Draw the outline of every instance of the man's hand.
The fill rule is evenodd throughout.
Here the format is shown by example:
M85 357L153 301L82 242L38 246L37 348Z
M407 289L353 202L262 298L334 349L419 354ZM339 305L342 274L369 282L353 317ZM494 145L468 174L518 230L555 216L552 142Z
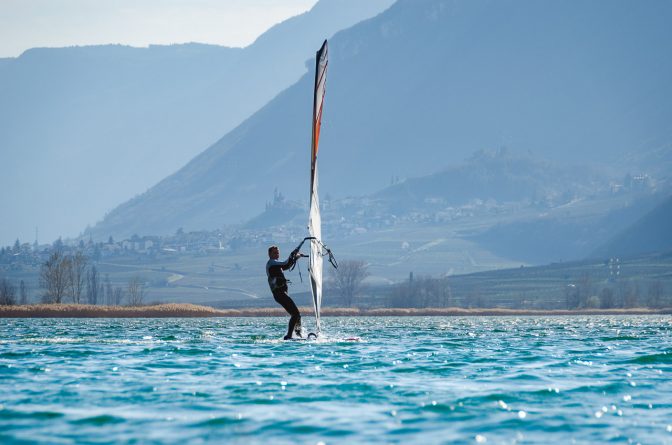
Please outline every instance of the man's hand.
M298 249L296 249L292 251L290 255L291 255L292 258L297 258L301 255L300 254Z

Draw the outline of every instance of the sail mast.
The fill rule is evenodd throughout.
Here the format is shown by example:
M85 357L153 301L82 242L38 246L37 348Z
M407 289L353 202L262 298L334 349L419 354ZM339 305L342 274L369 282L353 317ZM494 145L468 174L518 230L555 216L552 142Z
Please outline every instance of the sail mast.
M316 54L316 63L314 93L312 124L311 163L310 208L308 226L310 236L315 238L311 241L309 264L312 297L315 311L317 332L320 333L320 317L322 294L323 262L321 244L321 219L319 203L317 158L326 81L326 76L328 61L328 49L326 39Z

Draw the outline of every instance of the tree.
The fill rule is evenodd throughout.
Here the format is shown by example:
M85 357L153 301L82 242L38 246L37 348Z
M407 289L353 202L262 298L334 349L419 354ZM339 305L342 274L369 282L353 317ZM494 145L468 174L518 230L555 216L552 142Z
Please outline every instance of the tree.
M464 305L469 308L483 308L488 306L486 298L483 295L479 286L474 284L469 290L465 297Z
M7 279L3 278L0 282L0 305L16 305L16 287Z
M98 297L97 302L98 304L98 299L100 299L100 303L103 304L105 304L105 283L99 280L100 281L97 296Z
M600 295L600 307L604 309L609 309L615 307L615 303L614 292L610 287L606 287L601 290Z
M79 304L83 290L85 285L87 264L88 261L85 255L79 250L76 254L68 258L69 288L70 295L74 303Z
M576 285L570 282L565 288L565 300L567 309L576 309L579 305L579 293L578 289Z
M449 282L447 277L437 279L428 277L421 277L414 282L417 291L416 294L422 307L447 307L450 303L452 299L452 294Z
M109 274L105 274L104 284L105 286L105 304L110 305L112 305L114 300L114 296L113 295L114 291L109 277Z
M657 308L662 306L662 299L664 292L663 284L659 279L649 285L648 290L648 306L650 307Z
M98 298L101 287L99 281L100 281L98 272L96 267L93 264L87 272L86 277L86 289L87 301L89 304L96 305L98 302Z
M409 280L410 288L410 294L415 302L414 307L429 307L435 305L437 299L436 297L435 280L430 277L423 276L419 276L413 280Z
M27 286L23 280L20 281L19 291L20 297L19 304L24 305L28 304L28 291Z
M577 307L583 308L587 307L587 303L589 298L594 295L594 289L592 276L589 272L585 272L581 274L577 283L578 298L578 302Z
M41 284L46 290L45 301L49 303L61 303L67 291L69 284L69 262L63 254L61 250L55 250L50 256L48 260L42 265L40 275Z
M596 308L600 307L601 302L600 298L596 295L591 295L587 300L585 304L585 307L590 308Z
M618 291L619 295L619 299L621 303L621 307L630 308L636 306L638 301L638 293L639 289L638 285L633 286L633 282L624 280L619 282Z
M143 302L146 292L144 280L137 276L133 276L128 283L128 304L131 306L141 306Z
M414 296L412 290L413 288L411 279L393 286L391 292L388 303L388 307L398 308L411 307L415 307L415 301Z
M453 301L451 288L447 277L437 279L429 277L418 276L416 279L411 272L408 280L393 287L390 296L388 304L391 307L401 308L412 307L418 308L425 307L448 307Z
M344 304L348 307L352 305L354 298L361 289L362 281L369 276L368 265L362 261L354 260L340 262L338 269L335 269L332 276L333 285L336 291L343 299Z
M439 304L443 307L449 307L452 302L452 292L448 276L435 281L436 283L436 291L437 297Z
M123 288L119 287L115 287L113 292L112 301L113 305L117 305L117 306L121 305L121 303L124 297L124 292Z

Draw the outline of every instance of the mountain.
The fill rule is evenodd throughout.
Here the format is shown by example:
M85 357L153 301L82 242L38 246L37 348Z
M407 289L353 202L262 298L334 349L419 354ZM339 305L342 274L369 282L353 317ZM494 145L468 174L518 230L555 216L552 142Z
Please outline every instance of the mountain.
M305 61L312 56L314 43L375 14L388 7L394 0L320 0L311 10L274 26L246 48L228 48L209 45L191 44L137 48L115 45L28 50L19 57L0 59L0 164L3 168L0 180L2 213L13 217L0 219L0 243L12 242L18 237L31 240L38 225L42 239L52 240L61 235L75 235L85 224L97 221L106 211L140 193L175 171L262 106L306 72Z
M643 254L668 252L672 251L672 197L669 197L659 205L607 242L593 253L593 257L630 257Z
M547 264L553 262L575 261L587 258L596 258L595 250L660 203L661 198L660 194L647 192L641 193L634 192L625 195L603 196L578 200L554 208L544 209L535 215L524 215L518 218L512 218L508 215L495 225L468 235L464 238L477 242L483 248L497 255L529 264Z
M503 148L496 151L481 150L462 163L443 169L436 173L407 179L387 187L372 196L385 202L392 212L401 213L437 205L446 206L457 206L466 204L474 200L505 202L543 202L548 205L553 203L564 204L576 196L594 193L608 184L607 179L589 167L581 165L566 165L534 158L528 155L517 155Z
M479 151L460 164L449 166L433 174L401 180L371 195L333 199L328 195L322 198L322 215L325 233L332 240L337 238L341 249L353 240L351 234L364 229L369 243L382 239L399 238L416 244L430 233L440 234L434 241L469 242L505 261L532 264L547 264L551 262L582 260L661 203L669 194L671 190L649 180L646 176L613 178L587 166L566 164L539 159L526 154L516 154L506 149L494 151ZM274 200L266 205L266 210L242 226L259 231L289 230L299 234L305 226L307 209L298 202L288 201L277 191ZM416 228L415 239L404 235L409 222ZM430 268L416 257L414 265Z
M634 169L642 175L647 175L651 179L655 178L656 182L663 188L672 184L672 128L670 128L671 136L666 144L660 145L656 145L633 152L627 153L619 162L622 166L622 170L629 168L630 170Z
M624 0L591 2L519 0L400 0L380 15L341 32L330 41L330 65L320 147L320 177L322 193L338 196L370 194L389 184L391 177L413 177L435 172L437 167L460 161L477 150L505 146L548 159L576 163L598 163L609 167L627 153L668 137L672 111L672 59L664 56L672 50L672 3L662 0L640 3ZM276 187L290 200L307 201L309 128L313 72L307 75L173 175L141 195L113 210L91 233L98 236L173 232L177 227L196 229L245 220L260 212Z
M646 175L614 177L588 166L565 164L512 153L504 149L496 151L479 151L461 164L445 168L434 174L411 178L392 185L371 196L369 202L361 202L358 211L382 216L382 219L414 219L424 227L439 226L444 228L444 237L451 237L477 243L482 249L501 258L528 264L547 264L553 262L576 261L591 257L592 252L623 231L661 203L672 190L665 182L656 182ZM341 216L323 212L323 219L328 221ZM342 208L330 202L329 209L336 207L343 214ZM389 237L391 228L385 227L383 232ZM351 212L345 218L352 219L355 212Z

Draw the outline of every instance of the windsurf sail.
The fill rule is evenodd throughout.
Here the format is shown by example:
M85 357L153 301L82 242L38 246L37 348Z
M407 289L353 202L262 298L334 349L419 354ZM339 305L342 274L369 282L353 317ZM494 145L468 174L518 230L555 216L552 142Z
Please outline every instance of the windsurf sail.
M326 39L316 55L316 64L312 123L311 164L310 199L310 206L308 228L311 239L309 261L309 269L312 295L315 312L317 333L321 331L320 322L320 315L322 299L323 264L323 249L321 229L321 220L318 190L318 164L317 159L322 115L325 92L327 67L328 63L328 47Z

